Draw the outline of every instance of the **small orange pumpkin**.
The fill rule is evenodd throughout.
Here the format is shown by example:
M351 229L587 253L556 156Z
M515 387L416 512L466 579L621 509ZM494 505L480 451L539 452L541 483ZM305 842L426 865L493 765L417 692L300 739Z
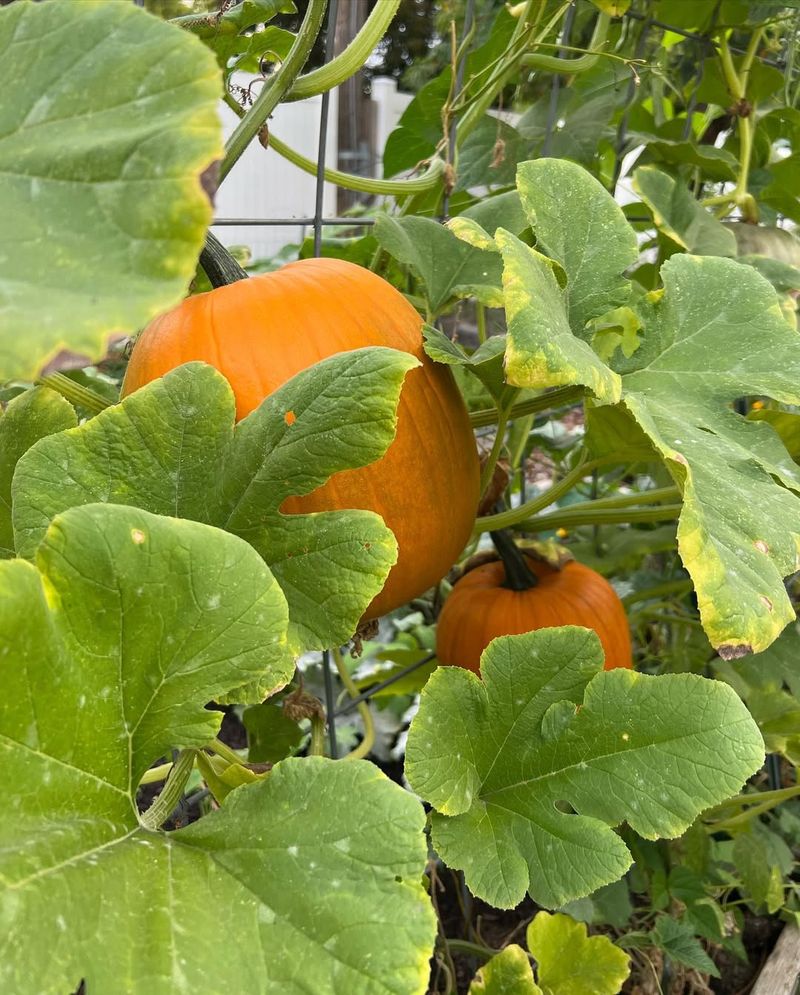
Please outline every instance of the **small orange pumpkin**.
M140 335L132 352L122 391L124 396L182 364L199 359L215 367L227 378L235 394L237 418L242 419L291 377L330 355L368 346L384 346L412 353L423 365L408 372L401 391L396 436L383 458L368 466L340 472L310 495L287 499L280 509L287 514L343 509L368 509L380 514L397 539L399 554L382 591L366 610L365 619L378 617L415 597L440 580L463 550L473 526L479 495L479 466L476 445L465 406L448 368L434 363L423 351L422 318L395 288L368 270L342 260L323 258L293 262L275 272L246 279L185 299L177 308L155 319Z
M557 566L516 547L509 538L499 543L497 533L492 533L502 556L468 570L455 584L444 605L437 624L436 649L439 662L445 665L456 665L478 673L482 651L498 636L521 634L541 628L574 625L593 629L599 636L605 656L605 669L632 668L632 654L629 627L623 604L608 581L594 570L573 560Z

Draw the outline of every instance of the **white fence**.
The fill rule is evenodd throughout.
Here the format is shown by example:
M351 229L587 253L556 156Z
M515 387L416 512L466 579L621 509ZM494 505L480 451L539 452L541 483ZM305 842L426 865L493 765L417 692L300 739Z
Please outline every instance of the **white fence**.
M286 161L273 150L265 149L255 140L244 153L218 192L215 207L215 217L222 219L268 219L309 218L314 216L316 182L314 177ZM270 128L282 141L313 162L317 161L321 97L314 97L307 100L279 105L269 123ZM225 245L248 245L256 259L272 256L286 244L301 242L310 229L296 225L281 227L244 225L216 226L212 230ZM377 159L377 175L382 175L380 157L386 141L413 95L398 92L396 80L383 78L373 80L372 91L375 119L375 148ZM326 165L335 168L338 156L337 127L337 92L331 92L326 153ZM336 216L336 190L332 184L325 184L323 207L323 217ZM232 133L237 121L235 114L225 105L221 104L221 114L226 138ZM235 79L240 85L247 86L253 78Z

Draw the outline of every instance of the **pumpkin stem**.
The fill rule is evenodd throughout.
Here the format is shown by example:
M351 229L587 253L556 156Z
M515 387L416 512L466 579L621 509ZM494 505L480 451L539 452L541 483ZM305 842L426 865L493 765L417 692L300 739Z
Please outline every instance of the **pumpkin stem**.
M248 278L248 274L239 264L213 234L209 231L206 236L206 242L200 256L200 265L214 289Z
M517 546L509 530L499 530L490 532L491 539L504 565L506 578L503 587L516 591L526 591L538 585L538 579L529 567L523 554Z

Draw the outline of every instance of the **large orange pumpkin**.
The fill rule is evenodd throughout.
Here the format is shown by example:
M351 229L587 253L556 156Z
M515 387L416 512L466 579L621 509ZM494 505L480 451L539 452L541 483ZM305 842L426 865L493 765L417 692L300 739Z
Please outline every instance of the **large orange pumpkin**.
M525 567L533 575L532 579L514 584L518 589L506 586L507 570L502 559L484 562L465 573L456 583L445 603L437 624L436 647L439 662L446 665L456 665L478 673L481 654L491 641L498 636L520 634L542 628L569 625L585 626L597 632L605 654L605 669L632 668L632 654L629 628L623 605L608 581L595 571L575 561L568 561L559 567L530 554L524 554ZM523 589L524 582L533 585Z
M246 279L186 299L178 307L154 320L140 335L132 353L122 390L124 396L185 362L201 360L217 368L228 380L235 394L237 418L242 419L292 376L330 355L368 346L384 346L412 353L423 365L408 372L401 391L396 436L383 458L367 467L341 472L308 496L287 499L280 509L287 514L351 508L372 510L380 514L397 539L400 553L381 593L372 602L364 618L378 617L424 592L447 572L469 539L478 503L479 467L476 446L468 415L450 371L424 355L421 317L397 290L372 272L339 259L307 259L289 264L275 272Z

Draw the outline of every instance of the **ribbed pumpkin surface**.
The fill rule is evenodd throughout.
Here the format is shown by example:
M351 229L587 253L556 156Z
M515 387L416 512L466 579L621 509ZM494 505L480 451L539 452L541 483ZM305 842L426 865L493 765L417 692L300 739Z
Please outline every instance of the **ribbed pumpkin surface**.
M457 582L445 603L437 624L437 657L442 664L460 666L478 673L481 653L497 636L521 634L541 628L574 625L595 629L600 638L605 656L605 669L632 668L632 654L629 628L623 605L610 584L598 573L575 561L568 562L560 570L532 557L526 557L527 563L538 579L538 585L525 591L513 591L502 586L505 580L505 567L500 560L473 568Z
M401 393L396 437L382 459L367 467L339 473L311 495L285 500L281 510L287 514L351 508L372 510L380 514L399 542L399 557L383 589L369 607L365 618L377 617L419 595L446 574L469 538L478 502L479 468L475 441L464 404L448 369L431 361L423 352L422 319L394 287L366 269L336 259L308 259L288 264L281 269L186 299L174 310L154 320L136 340L123 386L124 396L185 362L201 360L217 368L229 381L236 397L237 418L242 419L292 376L330 355L367 346L384 346L412 353L423 365L407 374Z

